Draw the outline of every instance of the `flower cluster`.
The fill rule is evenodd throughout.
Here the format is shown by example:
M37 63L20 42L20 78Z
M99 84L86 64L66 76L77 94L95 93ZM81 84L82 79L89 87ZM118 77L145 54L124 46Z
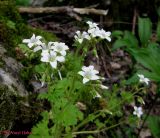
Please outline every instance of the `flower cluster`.
M85 32L85 31L81 33L80 31L77 31L75 36L74 37L76 40L77 41L81 44L82 43L84 39L90 40L92 38L99 37L99 38L108 40L110 43L111 39L111 32L108 31L107 33L104 29L101 29L97 26L99 25L90 21L87 21L87 23L89 26L89 28L87 32Z
M63 62L65 61L66 51L67 50L69 49L67 45L64 44L66 43L58 42L49 42L47 45L41 41L42 37L40 36L35 36L35 34L33 34L33 36L29 39L25 39L24 38L23 43L27 43L28 47L31 48L33 47L33 51L36 52L41 50L41 61L44 62L50 63L51 67L56 69L57 67L57 62Z

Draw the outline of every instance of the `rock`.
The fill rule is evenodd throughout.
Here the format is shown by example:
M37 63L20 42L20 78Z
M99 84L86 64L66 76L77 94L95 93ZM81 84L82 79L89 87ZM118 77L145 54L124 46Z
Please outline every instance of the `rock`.
M0 65L0 112L0 132L5 133L5 129L6 130L9 131L13 126L15 122L15 118L17 118L17 114L19 109L19 105L23 105L23 109L25 107L28 107L28 100L21 101L17 99L25 99L28 95L28 93L23 84L20 78L19 73L20 71L23 67L23 65L15 60L14 58L7 56L6 49L2 46L4 45L0 44L0 63L3 63L1 64ZM3 134L3 138L7 138L9 135L9 133L6 133L7 134Z
M26 91L24 86L20 78L19 73L20 71L23 67L23 65L15 60L14 58L10 57L9 57L4 53L6 52L5 48L1 45L0 46L0 51L1 49L0 56L2 63L3 61L3 65L4 66L0 67L0 84L6 85L9 89L17 93L15 94L21 96L23 96L21 97L28 95L28 92Z

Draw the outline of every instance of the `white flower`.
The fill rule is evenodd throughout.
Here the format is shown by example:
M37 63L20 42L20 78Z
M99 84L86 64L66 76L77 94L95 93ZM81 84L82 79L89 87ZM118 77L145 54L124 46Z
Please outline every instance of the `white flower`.
M25 39L24 38L23 43L27 43L28 47L30 48L34 46L40 45L42 42L39 40L43 37L39 36L35 36L35 35L34 33L30 39Z
M140 118L143 114L142 107L138 107L134 106L134 110L133 114L138 116Z
M88 33L84 31L84 32L81 33L80 31L77 31L75 36L73 37L81 44L82 43L84 39L90 40L91 38Z
M94 28L98 28L97 24L98 25L99 24L95 23L94 23L90 21L85 22L88 24L90 29Z
M53 43L55 42L49 42L47 46L45 43L42 43L34 48L33 51L36 52L40 50L45 51L45 50L49 51L53 49Z
M100 37L102 39L106 39L110 42L111 41L111 37L109 36L111 36L111 32L108 31L107 33L105 30L97 28L91 28L93 29L89 29L88 32L92 37Z
M89 81L92 80L97 80L101 78L95 74L98 74L99 72L93 68L95 67L91 65L88 67L84 66L82 67L82 71L80 71L77 73L81 75L82 77L83 75L83 82L84 84Z
M64 60L66 59L62 56L57 56L57 53L54 51L49 51L51 52L45 51L40 54L42 55L41 60L43 62L49 62L50 64L53 68L57 68L57 61L62 62L66 61Z
M99 25L90 21L87 22L87 23L89 26L88 33L93 37L100 37L102 39L106 39L110 42L111 41L111 37L109 36L111 36L111 32L108 31L107 33L105 30L101 29L96 25Z
M138 74L139 80L140 82L145 83L148 85L150 80L149 79L144 77L144 75L140 74Z
M108 87L104 85L100 85L101 89L107 89L105 90L110 89Z
M54 51L61 54L63 56L67 55L66 54L66 50L68 50L69 49L67 45L64 44L66 43L58 42L53 42L53 46L54 44L53 49Z
M92 29L88 29L88 33L93 37L99 37L100 35L100 29L98 28L90 28Z
M109 36L111 36L111 32L108 31L107 33L106 31L102 29L98 32L97 36L98 34L100 38L105 39L106 39L110 42L111 41L111 37Z

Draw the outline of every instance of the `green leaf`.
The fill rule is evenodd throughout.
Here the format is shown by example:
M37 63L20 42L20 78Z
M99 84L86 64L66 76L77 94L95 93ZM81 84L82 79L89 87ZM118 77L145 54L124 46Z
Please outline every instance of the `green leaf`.
M140 40L143 46L145 46L148 42L151 36L152 32L152 24L149 18L140 18L139 16L138 21L138 31Z
M130 32L129 31L125 31L124 33L124 37L121 39L116 40L114 44L113 45L112 51L113 49L113 51L119 48L123 47L127 48L125 49L127 50L132 47L136 47L137 49L138 45L138 41L134 35Z
M133 98L134 98L132 93L128 92L121 92L122 99L127 103L129 103L133 102Z
M136 59L138 63L142 64L146 69L142 70L142 74L147 75L145 76L151 78L156 81L160 81L160 69L159 71L160 65L160 61L159 63L160 55L160 49L158 44L154 43L150 43L148 47L139 49L131 49L131 52L135 59Z
M46 69L46 65L42 63L38 65L36 65L34 69L35 69L35 72L40 73L44 73Z
M8 20L6 24L10 29L16 30L16 25L13 21L9 20Z
M66 126L75 125L77 124L78 120L82 120L83 119L83 115L82 112L80 112L76 106L71 104L72 103L67 103L63 109L64 110L60 111L57 115L56 113L54 117L55 118L55 122L57 123L61 123L62 124L66 127Z
M21 48L24 53L28 51L30 51L29 47L28 47L24 44L19 44L18 46Z
M48 126L49 118L48 112L43 112L42 117L43 115L43 120L36 125L36 126L32 128L32 132L31 136L30 134L28 138L41 138L45 137L46 138L50 138L51 136L49 134L49 130Z
M129 44L128 40L120 39L118 39L118 41L117 39L113 45L112 51L114 51L118 49L119 48L124 47L129 45Z
M124 34L124 38L126 41L127 39L129 43L128 47L136 47L137 49L138 45L138 41L136 37L132 34L133 33L129 31L125 31Z
M123 31L118 30L114 30L116 31L113 31L111 35L113 36L111 37L120 38L123 36Z
M126 85L129 85L138 83L138 80L137 73L136 73L126 81Z
M100 129L106 125L103 123L98 119L97 119L94 121L97 127L97 129Z
M158 116L149 116L147 120L148 124L148 126L150 129L152 133L155 138L160 138L160 117Z

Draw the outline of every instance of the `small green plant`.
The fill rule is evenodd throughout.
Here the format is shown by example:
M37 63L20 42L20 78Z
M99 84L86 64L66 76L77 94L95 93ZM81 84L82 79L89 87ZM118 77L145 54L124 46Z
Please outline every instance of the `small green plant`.
M140 18L139 16L138 21L138 33L139 39L132 33L128 31L123 31L125 32L120 31L116 31L113 33L113 37L117 37L118 38L113 45L113 50L115 50L119 48L122 48L132 55L132 58L137 61L135 65L136 71L135 75L128 81L130 82L134 82L137 73L143 74L147 77L148 77L157 82L159 82L160 80L159 74L160 74L159 68L160 66L158 59L160 58L159 54L160 50L158 42L159 40L154 41L151 39L152 31L152 24L149 18ZM158 22L157 29L157 37L159 34L159 24Z
M149 116L148 120L147 121L149 127L151 131L151 132L155 138L159 138L160 136L160 130L159 132L160 128L160 117L158 116Z
M112 88L109 89L106 85L105 87L102 82L105 78L98 75L99 71L95 69L93 65L84 65L85 61L85 58L89 51L93 53L97 58L98 56L96 46L99 42L105 39L110 42L111 40L111 33L99 28L97 24L92 22L88 21L89 28L87 32L83 32L77 31L75 37L75 43L72 45L76 47L76 52L69 52L69 47L65 43L59 42L49 42L46 45L46 41L40 36L33 35L30 39L24 39L23 42L28 44L26 49L24 45L20 45L26 56L29 60L33 57L38 59L42 62L37 62L34 68L35 73L38 75L42 85L47 84L48 91L38 96L39 99L47 99L50 104L50 108L42 113L43 119L37 124L32 128L32 133L28 138L38 138L42 137L49 138L51 137L56 138L72 138L78 135L85 135L89 137L93 137L90 135L95 135L105 131L108 131L118 126L123 125L130 125L130 121L131 123L136 125L141 118L143 112L141 107L134 106L127 116L125 114L124 105L130 104L134 102L134 97L137 97L137 99L141 99L139 104L143 104L143 99L137 94L146 91L146 87L142 87L138 84L131 86L132 90L128 90L127 86L123 85L126 83L114 84ZM147 86L150 80L146 78L141 74L137 74L137 79L139 78L140 82ZM87 125L95 126L92 128L87 128Z
M132 33L128 31L123 31L125 32L119 31L115 31L112 36L118 38L113 45L113 51L119 48L121 48L128 52L130 54L132 59L135 64L134 65L134 69L131 75L132 75L126 82L126 84L133 84L137 82L137 74L142 74L155 82L159 88L160 76L160 69L159 71L160 65L159 61L160 57L160 54L159 56L160 50L159 40L160 32L160 24L158 21L156 32L156 39L151 38L152 34L152 24L149 18L138 18L138 37ZM144 121L148 120L148 126L150 129L153 135L158 138L160 136L158 132L159 126L158 122L159 118L155 116L149 116L150 112L151 111L153 107L151 105L148 110L147 116L145 117ZM156 102L159 97L159 89L157 88L156 90L157 92L152 104ZM147 81L147 78L143 80Z

